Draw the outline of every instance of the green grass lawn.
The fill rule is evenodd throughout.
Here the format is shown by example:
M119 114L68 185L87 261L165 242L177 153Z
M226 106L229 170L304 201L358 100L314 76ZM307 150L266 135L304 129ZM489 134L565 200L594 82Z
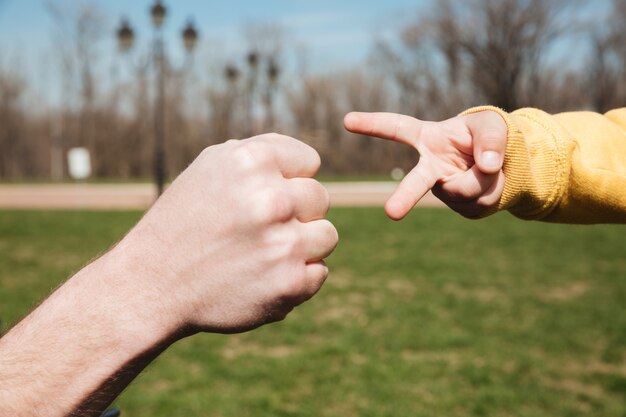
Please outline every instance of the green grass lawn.
M523 222L504 214L473 223L444 210L417 210L401 224L386 220L381 209L335 209L329 214L340 232L341 243L329 261L331 276L318 296L292 313L285 322L239 336L201 335L182 341L165 353L116 401L124 417L181 416L344 416L626 416L626 226L576 227ZM18 319L67 276L116 241L139 217L140 213L54 212L4 212L0 212L0 317L5 325Z

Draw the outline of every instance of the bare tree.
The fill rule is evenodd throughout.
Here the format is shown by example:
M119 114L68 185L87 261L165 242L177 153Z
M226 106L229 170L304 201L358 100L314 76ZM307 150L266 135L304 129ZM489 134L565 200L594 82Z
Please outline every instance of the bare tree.
M78 111L78 117L75 136L70 133L73 129L68 125L69 121L66 113L62 125L63 135L66 140L72 135L74 144L90 147L92 151L96 149L95 112L95 107L97 96L94 69L99 66L98 51L100 41L106 33L104 15L97 5L80 0L46 0L45 7L56 26L56 32L53 38L60 62L63 81L63 102L66 109L65 113L71 109ZM98 167L100 160L95 158L96 171L101 171Z
M546 69L542 61L556 40L561 39L566 33L566 28L573 25L564 23L564 16L572 2L561 0L441 0L436 2L432 14L423 15L401 32L400 47L393 47L387 43L381 50L387 54L386 62L395 66L393 73L401 92L421 96L411 104L420 110L408 112L420 114L445 111L450 114L467 106L486 102L510 110L533 103L541 85L541 75Z
M345 133L341 123L345 114L351 110L400 112L428 120L446 118L472 105L490 103L509 110L530 104L551 111L594 107L599 112L626 104L626 0L613 0L611 14L603 24L577 33L576 42L592 46L587 65L564 67L555 62L550 49L557 41L574 39L565 24L566 12L576 0L433 0L433 8L399 31L397 39L377 42L371 60L358 69L322 74L296 70L284 30L274 25L248 25L244 35L247 50L239 56L229 58L230 65L198 73L205 88L183 88L192 83L185 72L167 71L165 98L168 108L166 120L169 173L179 172L203 147L220 141L276 129L304 140L321 152L324 173L386 173L393 167L411 168L417 155L410 149ZM51 175L51 149L61 155L71 146L87 146L92 150L95 176L146 177L151 174L151 103L151 75L148 65L137 65L127 80L113 79L107 92L97 82L102 69L97 47L106 27L101 12L87 0L45 0L55 26L55 56L60 58L62 106L41 112L31 111L36 95L26 76L0 67L0 178ZM585 57L577 49L571 59L583 61ZM189 104L195 93L202 105ZM41 72L49 79L47 67Z
M225 83L220 83L221 87L213 87L208 90L207 95L207 99L209 106L209 134L214 140L218 138L234 138L245 133L236 126L238 119L236 115L244 110L239 107L242 102L241 74L239 69L232 65L227 65L224 71L224 78Z
M593 106L596 111L604 112L612 108L626 105L626 0L613 0L611 12L605 24L595 27L592 36L592 43L593 53L591 60L590 88L592 95Z
M246 122L249 135L262 131L273 130L276 124L276 120L274 116L276 98L280 91L280 78L283 66L283 53L286 42L285 28L278 24L253 24L244 26L244 38L248 46L247 67L242 73L245 80L245 92L244 97L246 101ZM255 116L262 113L261 118Z
M554 40L563 34L564 27L559 24L558 15L562 13L566 5L565 0L475 0L466 18L470 24L461 25L462 21L458 18L447 25L457 28L451 35L457 37L463 56L468 62L471 82L487 101L504 109L511 111L529 102L529 98L538 93L532 89L540 69L541 59ZM445 31L446 25L442 25L438 37L444 37L448 34ZM441 14L440 18L444 23L448 18Z
M21 151L24 147L23 122L24 115L22 109L22 101L25 85L23 81L18 77L14 75L0 74L0 150L0 177L9 178L18 178L24 175L20 165L28 162Z

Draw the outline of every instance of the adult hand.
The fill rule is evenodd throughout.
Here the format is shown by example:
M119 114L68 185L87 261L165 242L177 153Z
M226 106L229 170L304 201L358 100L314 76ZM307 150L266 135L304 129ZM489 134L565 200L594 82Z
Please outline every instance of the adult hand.
M354 133L369 135L406 144L415 148L420 156L419 162L414 169L409 172L386 203L385 209L389 217L395 220L399 220L406 216L418 201L430 190L441 200L453 210L468 218L476 218L499 201L503 191L505 178L502 169L507 139L507 127L501 116L491 110L457 117L441 122L429 122L402 115L389 113L351 113L346 116L344 122L346 129Z
M137 271L136 290L152 300L145 305L154 306L154 299L160 300L152 314L175 328L228 333L245 331L282 318L295 306L312 297L320 288L329 272L323 260L336 247L338 236L332 224L324 218L329 208L329 196L325 188L312 178L320 166L319 156L310 146L289 137L271 134L240 141L232 140L220 145L207 148L173 183L146 216L110 254L118 263L120 258Z
M312 178L320 164L318 153L305 144L284 136L265 135L241 141L232 141L208 148L183 172L130 233L109 252L77 273L0 340L0 415L23 416L44 415L53 417L71 415L97 416L145 366L176 340L199 331L231 333L247 330L284 317L294 307L314 295L327 277L328 271L323 260L337 244L337 231L324 217L330 204L327 191Z

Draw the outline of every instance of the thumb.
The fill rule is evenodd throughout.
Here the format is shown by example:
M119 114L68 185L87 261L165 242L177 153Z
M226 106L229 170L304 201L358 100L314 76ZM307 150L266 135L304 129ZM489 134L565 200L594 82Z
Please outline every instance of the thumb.
M498 113L491 111L484 111L467 116L466 123L472 135L473 141L473 153L474 159L480 171L486 174L493 174L498 173L501 169L503 164L507 140L507 127L505 121Z

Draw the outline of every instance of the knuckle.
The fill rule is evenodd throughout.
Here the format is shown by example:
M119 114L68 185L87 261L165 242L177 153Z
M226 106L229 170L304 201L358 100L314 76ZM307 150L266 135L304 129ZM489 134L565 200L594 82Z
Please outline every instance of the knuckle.
M224 142L223 142L222 146L229 148L233 148L237 147L241 145L242 141L237 139L230 139Z
M254 206L255 218L259 224L273 223L279 221L285 221L291 218L294 210L294 206L289 195L285 192L276 188L271 188L261 193Z
M251 141L246 144L246 148L248 151L257 162L259 166L265 166L273 160L273 155L270 147L262 142L258 141Z
M278 297L282 300L291 300L296 299L300 297L304 291L305 287L302 280L298 277L284 277L278 281L277 285L277 289Z
M231 156L232 164L231 168L238 172L244 172L255 169L257 163L255 158L246 145L240 144L232 149Z
M263 143L258 141L251 141L241 142L241 140L233 152L234 163L236 168L247 170L254 170L266 166L270 162L272 157L271 153Z
M317 265L313 266L312 270L307 277L307 287L305 293L306 300L312 298L321 288L324 284L329 274L329 269L323 261L320 261Z
M486 126L480 133L480 135L476 137L477 144L481 149L488 150L499 150L506 145L506 131L502 131L496 127Z
M317 172L321 166L321 157L315 149L306 143L292 137L277 133L269 133L257 137L256 139L260 142L274 146L287 147L292 150L295 155L303 157L307 160L307 164Z
M317 150L306 144L304 144L306 148L305 148L310 154L311 161L311 165L314 169L316 172L320 169L322 161L321 162L321 157L317 151Z
M295 141L295 139L278 133L273 132L271 133L265 133L250 139L249 142L254 143L261 144L265 146L282 146L286 144L291 141Z
M211 146L210 146L203 148L199 155L200 157L204 157L205 156L209 153L211 152Z
M462 201L470 201L476 198L478 196L468 187L455 187L444 184L433 188L433 194L444 202L447 201L457 202Z
M211 157L209 156L214 152L215 148L214 146L209 146L207 147L206 147L200 152L198 156L198 160L204 160Z
M323 284L327 279L329 275L329 271L330 273L328 266L324 265L321 274L320 272L318 288L322 286Z
M286 141L294 141L295 139L289 136L285 135L275 132L269 132L271 133L266 133L258 136L259 139L266 141L278 142L281 141L285 142Z
M337 230L331 222L327 220L322 220L324 227L324 231L323 229L325 240L328 246L334 248L337 244L339 239L339 235Z
M322 206L324 211L324 215L326 215L330 209L331 202L330 198L330 194L327 188L322 185L322 184L318 183L316 184L319 184L320 190L320 201L322 202Z
M473 199L477 197L473 193L469 188L465 187L462 188L456 188L448 190L447 191L448 194L451 199L468 201Z
M284 320L289 313L294 309L290 306L275 306L266 313L265 321L267 323L278 322Z
M484 195L476 200L476 205L484 210L488 209L489 208L498 202L499 198L493 195Z
M330 208L330 195L326 187L324 186L316 180L310 179L307 184L308 191L306 198L316 203L316 204L322 211L321 215L322 217L327 214Z
M481 194L481 190L476 190L469 187L466 187L459 189L456 194L458 198L463 200L465 201L469 201L477 199Z
M213 149L217 149L218 148L222 150L226 150L231 151L235 149L239 146L240 146L241 142L242 141L234 139L230 139L220 144L208 146L202 150L201 155L204 155L210 153Z
M337 245L339 240L339 234L335 226L331 224L330 223L331 228L330 230L331 240L333 247Z
M280 259L287 259L292 258L297 255L301 246L303 240L300 231L293 227L287 227L283 232L281 241L279 247L276 252Z

